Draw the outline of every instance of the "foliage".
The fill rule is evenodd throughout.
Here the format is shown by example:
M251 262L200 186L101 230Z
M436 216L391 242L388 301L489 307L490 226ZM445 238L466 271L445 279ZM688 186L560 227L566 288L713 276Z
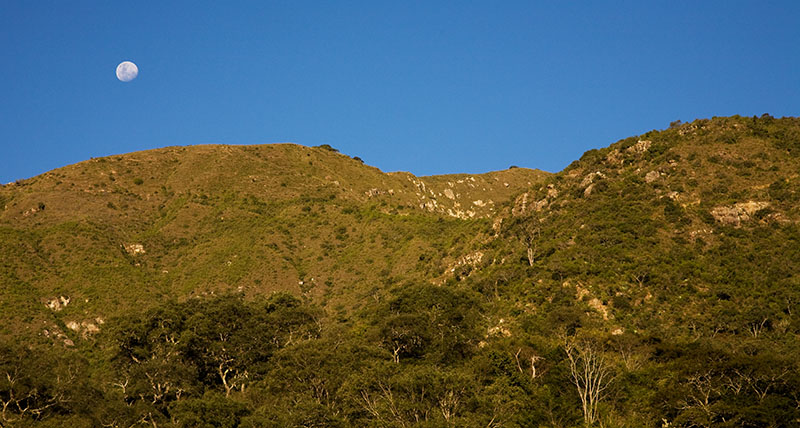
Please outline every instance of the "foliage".
M588 152L559 174L542 175L520 168L491 174L417 178L403 173L385 174L335 152L288 145L262 147L172 148L137 155L93 160L1 188L0 287L0 398L3 426L428 427L604 427L794 426L800 423L799 396L800 211L797 206L800 120L765 115L680 122Z
M333 152L338 153L339 151L328 144L322 144L314 147L319 148Z

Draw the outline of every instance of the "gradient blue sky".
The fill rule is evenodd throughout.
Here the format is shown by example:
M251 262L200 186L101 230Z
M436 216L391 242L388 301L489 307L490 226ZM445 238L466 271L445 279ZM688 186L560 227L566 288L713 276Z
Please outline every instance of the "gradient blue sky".
M181 2L177 1L1 1L0 12L0 183L24 178L89 158L166 146L211 143L244 144L291 142L307 145L329 144L385 171L406 170L421 175L461 172L478 173L516 165L558 172L588 149L602 147L625 137L667 127L670 121L738 114L796 116L800 108L800 1L483 1L330 1ZM115 79L115 66L125 59L137 63L141 75L129 84Z

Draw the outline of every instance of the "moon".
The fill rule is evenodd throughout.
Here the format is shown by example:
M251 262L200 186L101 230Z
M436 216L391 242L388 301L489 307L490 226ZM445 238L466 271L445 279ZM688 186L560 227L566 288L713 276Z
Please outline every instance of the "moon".
M117 66L116 71L116 75L119 80L123 82L129 82L135 79L138 75L138 69L137 65L132 62L128 61L123 61Z

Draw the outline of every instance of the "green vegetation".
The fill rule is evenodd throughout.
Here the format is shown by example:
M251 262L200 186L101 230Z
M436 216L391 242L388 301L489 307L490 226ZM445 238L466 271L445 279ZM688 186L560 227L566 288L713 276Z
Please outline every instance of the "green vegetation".
M333 152L339 152L339 150L334 148L328 144L322 144L314 147L319 148Z
M0 188L0 306L5 322L0 328L0 426L452 427L783 427L800 425L800 276L798 184L800 119L763 117L684 121L589 152L560 173L551 175L521 168L486 174L418 178L405 173L385 174L326 147L273 146L172 148L93 160Z

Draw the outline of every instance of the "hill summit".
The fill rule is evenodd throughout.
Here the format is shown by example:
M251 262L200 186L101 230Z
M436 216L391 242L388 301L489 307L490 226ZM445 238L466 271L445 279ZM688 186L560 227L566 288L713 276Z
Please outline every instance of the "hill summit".
M295 145L174 147L89 160L0 188L0 308L6 321L0 327L0 395L3 423L85 426L336 426L417 427L728 426L779 427L800 425L800 317L800 229L800 119L765 116L701 119L621 140L603 149L591 150L558 174L520 168L488 173L419 177L403 172L386 174L327 146L312 148Z
M66 322L84 323L157 302L163 297L181 298L202 294L238 291L251 295L287 291L351 306L378 284L408 276L428 279L442 274L443 266L463 256L451 244L454 238L463 240L462 247L475 239L472 228L501 212L513 197L550 174L520 167L486 174L464 174L422 177L403 172L386 174L327 146L312 148L291 144L252 146L225 146L211 145L169 148L92 159L0 188L0 218L7 252L2 255L9 268L2 271L9 282L25 285L0 301L9 314L41 315L48 326L54 322L43 304L68 295L71 303L59 317L76 317ZM416 273L422 253L438 263ZM3 334L23 331L13 325L6 325ZM31 307L23 311L18 305L22 302Z

